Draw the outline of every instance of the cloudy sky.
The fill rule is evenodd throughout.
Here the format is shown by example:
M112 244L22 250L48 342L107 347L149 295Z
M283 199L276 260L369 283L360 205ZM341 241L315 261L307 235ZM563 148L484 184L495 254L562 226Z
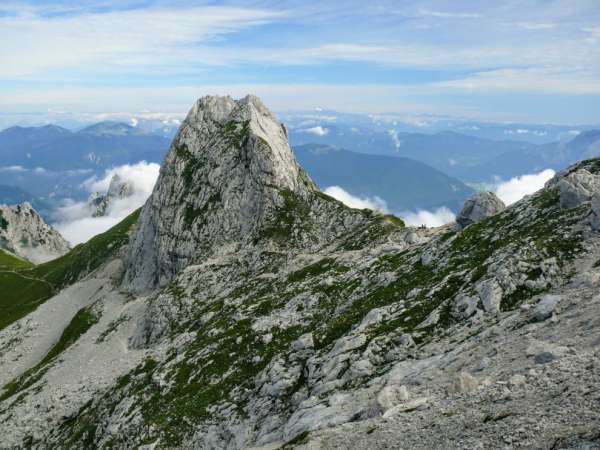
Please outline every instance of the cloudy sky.
M0 114L54 110L77 112L158 111L185 112L196 97L209 93L240 95L253 91L276 110L322 107L352 112L393 112L432 113L474 118L563 123L598 123L600 115L600 1L594 0L404 1L400 0L242 1L49 0L0 1Z

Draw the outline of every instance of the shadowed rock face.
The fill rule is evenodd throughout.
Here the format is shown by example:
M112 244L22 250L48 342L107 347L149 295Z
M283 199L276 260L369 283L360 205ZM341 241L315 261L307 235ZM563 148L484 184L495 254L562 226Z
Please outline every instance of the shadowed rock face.
M504 203L492 192L482 192L474 195L467 200L463 208L458 215L456 221L462 229L471 224L476 223L487 217L491 216L505 209Z
M255 245L269 246L265 243L274 234L281 239L284 230L291 237L284 245L291 245L294 240L302 242L304 246L321 241L329 234L324 230L330 228L332 217L328 212L333 203L318 195L315 185L298 165L290 149L285 128L257 97L249 96L237 101L229 97L208 97L199 99L189 113L173 142L162 168L154 191L143 209L138 230L130 249L125 280L126 286L136 289L145 289L166 284L181 269L189 264L213 256L227 254ZM312 222L310 227L299 226L307 220ZM310 213L304 215L300 213L301 208ZM281 230L282 225L286 225L289 229Z
M42 263L61 256L69 251L70 247L67 241L53 228L47 224L28 202L15 205L0 205L0 247L16 255L36 263Z

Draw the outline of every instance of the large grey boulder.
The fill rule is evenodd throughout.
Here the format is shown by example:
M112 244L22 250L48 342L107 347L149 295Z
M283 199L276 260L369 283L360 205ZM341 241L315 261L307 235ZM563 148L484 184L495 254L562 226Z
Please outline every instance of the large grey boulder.
M470 296L463 294L461 294L455 299L451 313L456 318L460 320L467 319L475 314L477 310L477 306L479 301L479 298L475 296Z
M469 225L480 221L487 217L492 216L506 208L505 204L493 193L488 191L486 192L479 192L470 197L465 203L456 220L459 226L463 229Z
M561 297L557 295L545 295L539 302L535 307L533 312L535 321L543 321L551 317L554 313L561 299Z
M42 263L59 257L70 251L70 245L59 232L45 222L41 216L37 213L30 203L26 202L16 205L0 205L0 248L26 259L35 263Z
M556 184L560 192L560 206L564 209L574 208L591 199L594 194L600 192L600 177L591 173L585 169L579 169L560 178Z

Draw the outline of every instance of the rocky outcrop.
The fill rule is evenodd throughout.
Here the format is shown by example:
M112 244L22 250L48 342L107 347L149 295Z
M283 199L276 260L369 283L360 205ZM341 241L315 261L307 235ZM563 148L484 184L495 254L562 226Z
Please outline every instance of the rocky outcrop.
M350 211L317 191L315 185L297 163L290 149L285 128L257 97L249 96L237 101L229 97L208 97L198 100L183 123L169 151L152 194L142 210L139 227L128 259L125 285L134 289L146 289L164 285L187 265L213 257L261 248L265 250L279 248L316 248L364 220L364 213Z
M42 263L56 258L70 251L69 243L56 230L46 223L27 201L17 205L0 205L0 248L36 263Z
M481 192L474 195L467 200L456 219L457 224L462 228L464 228L471 224L479 222L485 218L496 214L506 208L504 204L493 192Z
M584 168L580 168L558 178L556 185L559 189L560 193L560 203L562 208L574 208L585 202L590 201L594 194L600 192L600 176L594 175Z
M109 186L108 191L104 194L98 192L92 195L88 201L88 208L91 212L93 217L101 217L106 215L109 208L114 202L115 200L122 199L132 196L134 193L134 187L130 180L124 180L116 173L111 179Z

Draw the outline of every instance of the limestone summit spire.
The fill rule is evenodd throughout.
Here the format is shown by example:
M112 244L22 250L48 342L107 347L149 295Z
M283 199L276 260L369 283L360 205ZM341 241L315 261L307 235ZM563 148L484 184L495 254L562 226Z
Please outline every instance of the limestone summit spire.
M185 266L211 256L236 252L272 238L285 245L292 245L294 241L317 242L323 235L323 224L331 219L316 220L327 214L314 207L326 201L296 161L289 145L286 129L256 96L249 95L237 101L229 97L207 96L196 101L181 126L166 157L153 193L142 210L138 230L130 246L125 284L137 290L163 285ZM320 225L299 226L300 221L314 220ZM307 239L308 232L317 234ZM336 201L335 208L341 207Z

